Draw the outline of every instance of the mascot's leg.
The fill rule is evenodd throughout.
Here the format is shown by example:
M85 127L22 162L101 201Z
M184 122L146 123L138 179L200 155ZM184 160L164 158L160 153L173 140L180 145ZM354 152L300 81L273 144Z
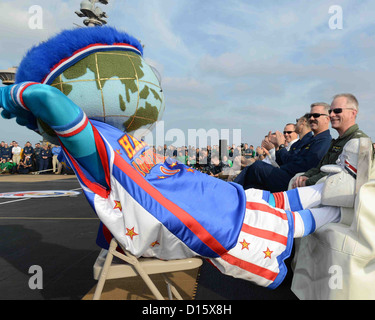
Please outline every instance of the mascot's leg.
M222 272L228 275L254 282L258 285L274 289L281 284L287 273L287 267L284 261L292 254L293 238L299 238L307 235L313 232L319 227L329 222L335 221L339 212L339 208L332 207L324 208L302 209L297 211L285 210L282 208L276 208L266 203L268 198L272 198L269 192L256 189L245 189L246 199L246 210L242 227L235 246L227 252L223 254L218 258L212 258L208 260ZM332 212L326 217L327 210Z
M324 207L308 209L293 212L295 219L295 229L294 238L298 238L306 236L312 233L316 230L325 225L329 223L336 223L340 221L341 211L339 207L324 206Z
M339 207L325 206L320 207L322 199L322 191L324 187L323 183L311 186L293 189L288 191L271 194L270 195L268 203L277 208L292 211L295 216L295 238L306 236L327 223L336 222L340 220L341 213Z
M310 186L299 188L292 189L284 192L280 192L271 194L267 202L275 207L286 210L295 211L317 207L317 206L321 205L322 197L322 192L324 185L323 183Z
M294 221L294 238L299 238L312 233L319 228L324 225L331 222L338 222L341 215L340 207L321 206L321 191L323 190L324 184L317 184L317 185L289 190L289 191L270 194L270 192L257 189L248 189L245 191L248 203L254 199L258 199L262 198L265 201L272 207L285 211L292 212Z

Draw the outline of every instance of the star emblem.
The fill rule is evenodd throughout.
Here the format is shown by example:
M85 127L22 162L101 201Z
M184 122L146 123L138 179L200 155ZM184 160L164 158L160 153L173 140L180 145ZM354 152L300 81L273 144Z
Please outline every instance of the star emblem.
M157 246L155 245L159 245L161 244L157 241L153 241L155 242L152 242L150 246L153 247Z
M264 259L268 258L267 257L271 259L271 254L274 252L269 250L271 249L269 249L268 246L266 251L263 251L263 252L265 255Z
M119 153L117 154L122 155L121 150L119 149L114 150L117 152L115 153Z
M190 168L186 168L186 171L189 172L194 172L194 169Z
M131 229L126 228L127 231L126 236L128 236L132 239L130 240L133 240L133 237L139 235L134 231L134 227Z
M249 250L249 247L250 243L248 243L244 240L246 239L243 239L243 242L238 242L242 245L242 249L241 250L245 249Z
M177 165L177 162L172 162L174 163L170 164L171 169L172 168Z
M121 201L118 201L114 200L115 204L115 207L112 209L119 209L121 211L122 210L122 206L120 202Z

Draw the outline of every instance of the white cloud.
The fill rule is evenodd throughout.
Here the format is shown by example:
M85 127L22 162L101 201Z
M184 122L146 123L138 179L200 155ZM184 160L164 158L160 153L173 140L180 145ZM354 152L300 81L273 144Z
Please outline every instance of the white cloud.
M176 93L186 95L198 94L199 95L205 95L209 96L213 94L214 90L212 86L197 79L193 78L172 78L166 77L163 82L166 90L172 93Z

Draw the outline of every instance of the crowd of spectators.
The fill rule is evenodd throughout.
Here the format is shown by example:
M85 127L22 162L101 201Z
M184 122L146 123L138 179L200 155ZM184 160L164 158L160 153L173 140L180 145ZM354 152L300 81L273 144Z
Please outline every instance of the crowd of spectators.
M270 152L274 146L271 142L271 133L269 133L261 143L261 145L255 148L247 143L236 145L227 146L225 151L220 153L220 149L218 145L210 145L200 148L192 146L183 146L177 147L173 145L168 145L153 147L155 153L163 156L172 158L197 170L206 174L228 180L233 180L238 173L243 169L258 160L262 160L269 163L274 157ZM0 173L18 173L22 174L35 173L48 173L52 174L71 173L71 170L67 169L58 161L57 157L62 148L59 145L35 143L34 148L29 140L22 149L15 140L8 144L1 140L0 149ZM285 145L292 144L298 140L298 135L295 131L295 124L289 123L284 129Z
M227 179L235 176L244 168L257 160L266 160L271 157L262 140L262 145L255 148L247 143L236 145L227 146L225 152L220 153L220 149L218 145L210 145L200 148L192 146L183 146L177 147L173 145L168 145L153 147L155 153L163 156L172 158L201 172L220 178ZM22 149L15 140L8 144L1 140L0 147L0 173L21 174L35 173L46 174L53 174L72 173L71 170L67 169L58 161L57 157L62 148L59 145L35 143L34 148L28 140Z
M262 160L264 159L265 155L263 148L259 146L255 150L253 145L249 145L248 143L243 143L240 145L233 145L226 147L226 150L221 152L219 145L207 145L206 147L200 148L192 146L185 146L177 147L173 145L166 146L168 145L154 147L154 152L163 156L173 158L201 172L217 177L225 179L238 173L249 161Z
M204 173L217 177L228 176L241 169L250 161L261 160L266 156L261 146L254 149L253 145L249 145L245 143L239 146L233 145L227 147L220 157L219 145L208 145L202 148L196 148L193 146L186 146L176 147L172 145L154 147L154 152L163 156L172 158L193 168ZM44 174L54 174L71 173L56 159L62 147L51 144L47 144L35 143L34 148L29 141L22 148L15 140L8 144L1 140L0 147L0 173L21 174L37 173Z
M23 147L19 146L17 142L13 141L9 144L4 141L1 141L0 146L0 173L21 174L37 173L40 174L64 174L71 173L68 169L64 168L62 164L58 161L57 157L61 150L60 146L44 143L46 144L35 143L34 148L29 141Z

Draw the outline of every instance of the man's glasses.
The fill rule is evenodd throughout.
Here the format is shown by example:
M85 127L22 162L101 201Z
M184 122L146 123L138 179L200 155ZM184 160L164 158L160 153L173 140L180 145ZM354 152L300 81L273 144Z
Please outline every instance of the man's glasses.
M296 131L283 131L284 136L286 134L290 134Z
M344 109L347 109L354 110L354 108L333 108L335 109L331 109L328 111L330 115L333 111L335 114L339 114L342 113Z
M328 114L314 113L310 113L306 114L306 115L309 120L311 117L315 118L319 118L321 116L329 116Z

